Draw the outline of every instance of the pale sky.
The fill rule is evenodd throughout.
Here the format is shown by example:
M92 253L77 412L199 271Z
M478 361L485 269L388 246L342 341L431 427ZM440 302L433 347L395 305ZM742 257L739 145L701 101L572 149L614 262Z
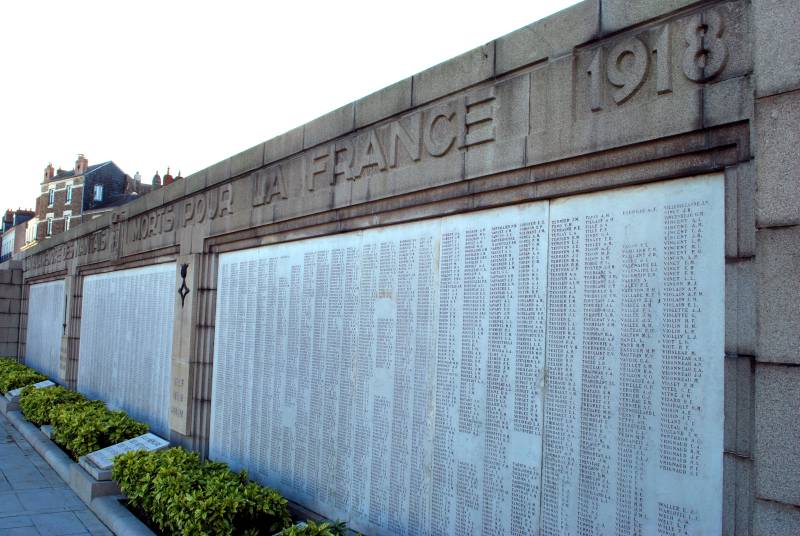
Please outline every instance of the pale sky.
M187 175L411 75L576 3L572 0L524 1L406 0L391 3L341 0L337 2L177 1L62 1L4 2L0 5L0 157L2 161L0 208L33 208L45 165L71 169L78 153L85 153L90 165L111 159L131 176L138 170L148 183L157 169L163 176L168 166Z

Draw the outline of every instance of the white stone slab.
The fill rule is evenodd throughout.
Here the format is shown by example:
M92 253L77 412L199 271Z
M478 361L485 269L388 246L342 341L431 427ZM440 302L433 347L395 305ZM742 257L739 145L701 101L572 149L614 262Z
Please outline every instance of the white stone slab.
M118 455L129 452L141 450L150 451L157 451L168 447L170 442L152 433L147 433L136 437L91 453L85 456L90 462L98 468L104 470L110 470L113 466L113 458Z
M220 255L209 456L249 473L306 507L368 534L462 534L617 533L657 534L657 527L678 527L692 534L721 532L724 242L722 176L707 176L523 205Z
M44 380L44 381L33 384L33 387L37 389L55 386L56 384L49 380ZM24 388L18 388L8 391L7 395L15 396L19 396Z
M65 284L63 280L31 285L29 290L26 341L26 349L25 364L52 378L59 378L60 372L61 339L64 333L66 296L65 291Z
M160 265L88 276L84 279L83 288L80 355L78 369L77 390L91 398L104 400L111 407L121 408L135 419L146 422L155 433L167 436L170 390L170 366L176 269L174 262Z

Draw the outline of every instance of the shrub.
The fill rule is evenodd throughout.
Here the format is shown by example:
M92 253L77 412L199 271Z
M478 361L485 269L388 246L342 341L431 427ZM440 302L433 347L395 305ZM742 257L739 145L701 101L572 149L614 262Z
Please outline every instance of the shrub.
M340 521L334 522L327 522L317 523L313 521L306 521L304 526L294 526L284 529L281 533L282 536L345 536L347 531L346 524Z
M60 386L56 386L39 389L29 386L24 388L20 396L20 407L25 418L29 421L38 426L51 423L53 410L63 404L81 401L86 399L79 393Z
M115 457L112 475L128 498L130 506L143 513L158 530L169 534L198 535L202 534L229 535L235 534L270 535L289 525L291 521L286 505L287 501L278 492L248 481L246 472L234 473L225 464L200 460L198 454L178 448L155 452L135 451Z
M50 413L53 430L53 440L67 450L76 460L80 457L100 449L143 434L148 431L148 426L133 419L121 411L113 411L106 408L103 402L82 400L77 402L65 403L54 408Z
M11 362L13 364L8 364L4 363L2 368L0 368L0 393L4 394L11 390L22 387L46 380L45 376L23 365L17 363Z

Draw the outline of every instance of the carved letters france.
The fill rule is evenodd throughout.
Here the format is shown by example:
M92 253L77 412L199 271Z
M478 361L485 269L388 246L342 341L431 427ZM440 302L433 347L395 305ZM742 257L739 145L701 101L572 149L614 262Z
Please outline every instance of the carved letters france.
M333 186L339 179L355 180L391 169L412 165L425 159L443 157L454 149L459 150L495 139L494 110L495 93L492 87L475 94L451 100L425 110L420 111L381 126L369 129L354 136L335 141L311 150L305 161L305 189L312 191L321 186ZM285 198L286 194L280 168L271 174L257 175L254 181L254 203L270 202L278 194Z

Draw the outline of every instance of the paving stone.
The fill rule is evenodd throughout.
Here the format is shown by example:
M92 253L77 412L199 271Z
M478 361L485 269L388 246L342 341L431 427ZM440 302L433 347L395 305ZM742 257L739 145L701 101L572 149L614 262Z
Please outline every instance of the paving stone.
M20 516L0 517L0 529L8 529L29 526L33 526L33 522L30 516L24 515L18 515Z
M35 516L33 520L36 527L41 533L56 536L80 534L84 534L88 532L85 526L75 514L71 512L63 512L61 513L54 513Z
M17 496L13 493L4 493L0 495L0 515L8 514L23 513L23 506Z
M92 536L109 536L113 534L105 525L103 525L93 513L87 510L82 510L73 512L80 520Z
M4 530L0 530L0 536L35 536L44 535L40 532L34 527L20 527Z

